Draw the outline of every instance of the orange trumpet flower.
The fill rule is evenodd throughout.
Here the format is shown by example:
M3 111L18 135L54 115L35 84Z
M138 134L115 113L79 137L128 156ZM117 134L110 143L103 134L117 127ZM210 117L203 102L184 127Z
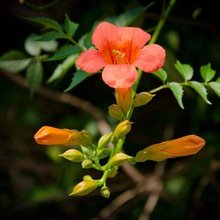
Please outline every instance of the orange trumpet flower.
M146 72L150 73L156 71L162 67L164 63L166 54L164 49L160 46L156 44L144 45L151 39L151 35L139 28L135 27L119 27L107 22L101 22L95 29L92 38L92 43L95 45L96 49L90 49L83 52L76 61L76 65L81 69L89 73L95 73L103 68L102 78L105 83L109 86L113 88L128 88L132 86L135 82L138 76L138 71L137 73L136 67L141 69Z
M147 160L160 161L164 160L165 159L177 157L182 156L186 156L196 154L205 144L205 140L198 136L194 135L188 135L186 136L168 141L167 141L152 145L140 151L136 154L136 158L137 162L143 162Z

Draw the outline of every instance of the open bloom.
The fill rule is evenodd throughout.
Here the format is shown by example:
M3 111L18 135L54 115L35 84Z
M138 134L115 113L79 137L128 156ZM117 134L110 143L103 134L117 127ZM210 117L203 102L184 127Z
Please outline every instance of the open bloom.
M205 144L205 140L198 136L194 135L188 135L186 136L168 141L167 141L152 145L138 152L136 156L136 160L139 162L143 162L147 160L160 161L161 161L168 158L172 158L180 156L186 156L196 154Z
M156 71L163 66L165 59L165 50L160 46L156 44L152 44L144 46L151 38L150 34L147 33L141 29L136 27L118 27L110 23L106 22L101 22L96 28L93 34L92 39L92 43L95 45L96 49L90 49L82 53L77 60L76 63L77 66L86 72L91 73L95 73L104 68L102 75L103 81L109 86L115 88L128 88L132 86L135 82L138 76L136 66L146 72L152 72Z

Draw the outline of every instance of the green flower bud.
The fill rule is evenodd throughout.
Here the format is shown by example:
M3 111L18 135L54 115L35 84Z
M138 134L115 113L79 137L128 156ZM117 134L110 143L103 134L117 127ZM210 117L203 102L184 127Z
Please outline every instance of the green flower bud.
M74 187L72 191L69 195L78 196L82 196L86 195L96 189L98 185L96 180L92 180L92 179L90 180L84 180L79 183Z
M108 175L109 178L111 178L115 177L118 172L117 169L118 171L118 167L112 167Z
M60 156L64 157L64 158L73 162L82 162L84 159L84 155L78 150L74 149L70 149L66 151L62 154L58 156Z
M99 149L107 146L111 141L112 135L112 131L111 133L107 133L102 136L99 140L98 143L98 147Z
M153 94L146 92L142 92L138 94L137 93L134 99L134 100L133 104L135 108L136 107L142 106L150 102L155 95L151 95Z
M131 124L133 123L127 120L124 121L120 122L116 127L114 131L114 136L117 138L121 138L125 136L126 134L130 132L131 128Z
M109 198L110 194L110 190L107 186L103 186L101 189L101 195L106 198Z
M85 175L83 178L83 180L93 180L91 176L89 175Z
M87 169L91 168L93 165L92 161L88 159L87 159L83 161L82 164L82 168Z
M132 157L126 154L120 152L120 153L115 154L110 160L109 163L113 166L119 166L125 162L132 158Z
M118 120L122 120L124 115L123 111L118 105L114 104L113 104L109 106L109 112L110 116Z

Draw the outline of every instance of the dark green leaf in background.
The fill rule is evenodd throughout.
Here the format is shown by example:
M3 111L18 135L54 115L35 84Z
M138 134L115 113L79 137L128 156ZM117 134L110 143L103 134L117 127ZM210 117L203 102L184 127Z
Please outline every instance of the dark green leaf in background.
M11 50L7 52L0 57L0 69L1 69L7 72L12 73L17 73L23 70L30 64L31 60L31 58L27 57L27 55L20 51L16 50Z
M62 60L68 57L69 56L82 52L81 48L78 47L73 45L65 45L63 46L51 57L46 61L51 61Z
M30 87L30 96L32 97L37 88L41 85L42 80L43 76L43 67L41 62L40 61L36 61L36 62L31 63L28 67L26 71L26 77Z
M76 23L70 20L68 16L66 16L65 21L65 30L68 36L69 34L69 37L73 37L75 33L78 28L79 24Z
M70 83L69 87L64 91L67 92L69 91L75 87L83 81L88 77L92 74L90 74L85 72L81 70L77 70L79 71L75 72L73 77L72 80L71 85Z
M62 78L67 72L75 63L76 60L78 56L76 53L76 55L72 55L66 58L62 63L58 64L58 65L54 70L51 76L48 80L47 83L51 83L57 80Z

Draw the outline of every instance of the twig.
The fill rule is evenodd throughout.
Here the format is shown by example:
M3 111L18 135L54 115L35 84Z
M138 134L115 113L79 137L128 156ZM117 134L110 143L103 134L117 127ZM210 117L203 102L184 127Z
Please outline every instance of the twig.
M41 96L48 99L74 107L79 108L93 116L97 122L98 127L101 134L107 133L111 131L111 129L105 119L104 115L100 110L100 109L93 105L91 103L73 95L66 93L59 92L43 86L42 86L37 89L36 93ZM4 75L5 76L18 85L26 90L29 90L29 86L27 82L22 76L3 73Z
M158 188L161 188L161 180L159 179L154 175L150 176L149 176L143 181L135 187L126 191L122 193L107 206L99 212L99 219L103 219L108 220L113 219L113 217L118 211L121 207L130 202L136 197L145 195L150 192L153 192L158 190Z

